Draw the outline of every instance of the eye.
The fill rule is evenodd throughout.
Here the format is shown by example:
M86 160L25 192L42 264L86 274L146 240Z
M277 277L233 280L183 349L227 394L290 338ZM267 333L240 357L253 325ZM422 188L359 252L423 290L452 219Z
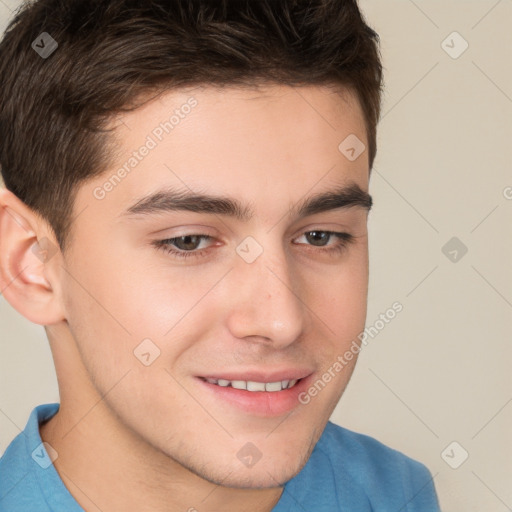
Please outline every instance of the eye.
M201 234L188 234L177 237L169 238L152 242L152 245L163 250L174 257L179 258L200 257L209 250L206 248L199 249L202 241L213 240L212 236ZM312 230L306 232L300 236L306 238L308 244L299 243L294 245L307 245L310 243L314 247L320 247L316 252L332 254L337 254L346 249L349 244L353 243L355 237L349 233L320 230ZM326 243L334 238L336 243L332 244ZM307 250L315 250L313 247Z
M182 236L160 240L154 242L157 248L161 248L167 252L178 258L197 257L201 255L205 250L198 250L198 244L203 240L208 240L213 238L209 235L195 234L189 234ZM174 244L179 250L172 249Z
M305 232L302 236L306 237L308 242L312 242L314 246L321 247L327 246L325 242L331 240L333 236L337 239L337 243L331 245L327 251L339 251L345 248L349 243L353 241L353 236L348 233L327 231L317 230Z

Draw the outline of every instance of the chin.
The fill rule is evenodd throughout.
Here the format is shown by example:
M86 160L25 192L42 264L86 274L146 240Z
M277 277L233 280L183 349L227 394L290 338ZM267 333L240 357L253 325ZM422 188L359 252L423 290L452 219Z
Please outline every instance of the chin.
M212 483L226 487L245 489L260 489L281 487L299 473L309 459L310 451L306 445L295 449L289 446L287 450L276 450L272 456L262 456L259 460L254 459L246 465L240 460L225 460L217 459L218 465L206 465L188 468L202 478Z
M228 470L227 475L215 474L217 475L205 474L200 476L212 483L226 487L244 489L257 489L276 488L282 486L296 475L302 468L303 464L297 464L292 467L288 464L282 465L286 467L277 468L272 464L262 465L258 464L259 467L247 468L240 469L239 467Z

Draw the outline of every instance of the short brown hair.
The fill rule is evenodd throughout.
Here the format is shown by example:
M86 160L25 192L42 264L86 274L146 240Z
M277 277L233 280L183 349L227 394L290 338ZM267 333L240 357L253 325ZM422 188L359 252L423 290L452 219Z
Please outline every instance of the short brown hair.
M75 194L80 183L107 171L111 153L105 125L116 113L137 108L136 99L148 93L196 85L248 85L262 83L297 85L341 85L355 90L364 114L367 130L370 170L376 154L376 127L380 114L382 75L378 34L366 24L355 0L35 0L22 5L10 23L0 44L0 165L5 186L49 223L62 250L66 247ZM32 46L44 31L58 43L57 49L45 59Z

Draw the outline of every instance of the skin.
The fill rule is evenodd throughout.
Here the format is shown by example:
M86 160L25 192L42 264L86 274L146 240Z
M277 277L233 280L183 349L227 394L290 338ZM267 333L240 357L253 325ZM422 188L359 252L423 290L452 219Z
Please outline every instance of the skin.
M75 200L71 243L64 255L59 249L43 264L31 250L36 240L46 237L56 246L54 235L45 222L5 188L0 191L0 284L9 303L32 322L46 326L60 387L60 411L40 428L41 437L59 453L54 465L70 492L86 511L220 511L237 510L270 511L282 494L282 486L303 468L351 377L357 359L356 355L308 405L299 404L290 414L270 418L245 413L205 391L195 377L212 371L304 367L314 371L315 380L342 355L365 327L368 278L367 209L356 207L333 210L298 219L288 216L289 209L307 196L353 182L368 191L369 172L367 151L351 162L337 149L340 142L353 133L367 145L363 113L354 95L345 90L342 96L327 87L266 86L258 90L204 87L170 92L113 121L119 149L108 173L81 184ZM254 208L255 215L248 223L219 215L178 211L129 219L119 214L145 194L168 186L231 196ZM156 126L193 95L198 105L101 201L93 193L138 149ZM201 242L202 256L179 260L150 242L186 234L208 234L215 240ZM303 233L314 230L349 232L355 239L341 252L328 255L323 246L315 246ZM134 356L134 349L147 337L160 349L160 356L146 367ZM249 235L263 247L263 253L249 265L234 250ZM245 467L236 454L249 441L263 454L253 467ZM325 242L335 246L336 237Z

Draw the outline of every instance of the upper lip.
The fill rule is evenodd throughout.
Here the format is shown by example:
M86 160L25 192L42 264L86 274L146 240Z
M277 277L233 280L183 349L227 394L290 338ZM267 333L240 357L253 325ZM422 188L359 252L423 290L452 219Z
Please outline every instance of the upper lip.
M249 370L245 371L232 371L220 373L210 373L199 376L203 378L222 379L232 381L247 381L267 383L271 383L286 380L298 380L309 376L312 372L311 370L298 368L290 368L271 371L253 371Z

